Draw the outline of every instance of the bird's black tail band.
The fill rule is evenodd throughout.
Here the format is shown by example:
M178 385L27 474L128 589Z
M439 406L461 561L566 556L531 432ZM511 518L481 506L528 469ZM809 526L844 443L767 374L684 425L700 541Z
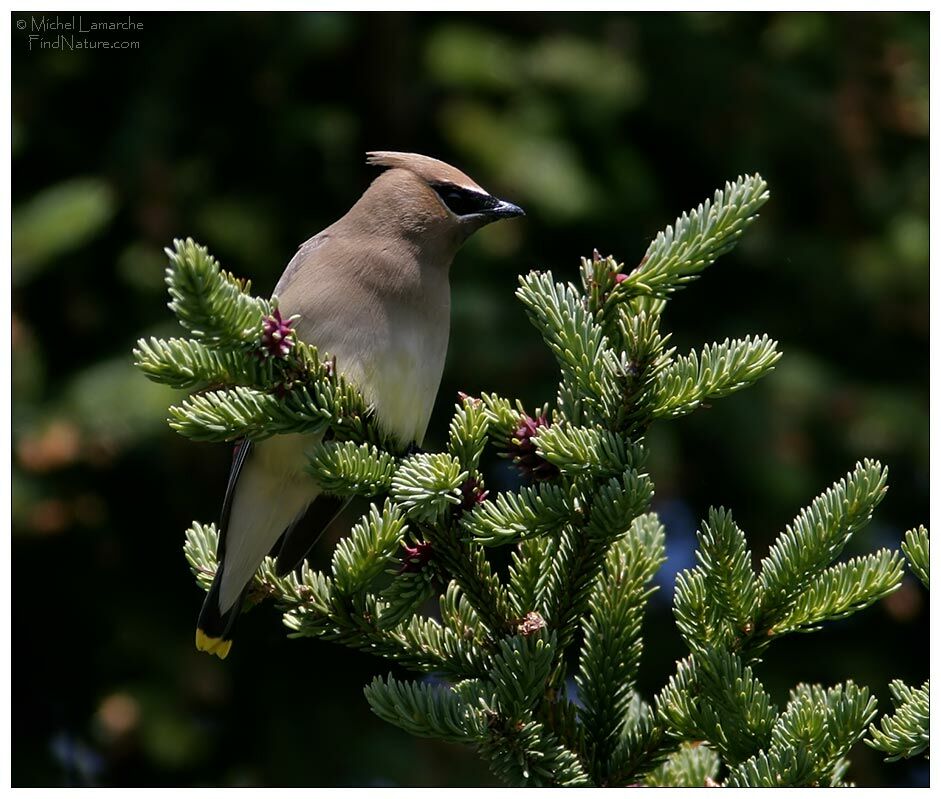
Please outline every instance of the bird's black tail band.
M210 589L206 596L198 619L195 640L197 649L218 656L221 660L226 657L231 647L231 631L242 605L245 592L243 591L234 604L224 613L220 612L219 599L222 577L222 569L221 564L217 571Z

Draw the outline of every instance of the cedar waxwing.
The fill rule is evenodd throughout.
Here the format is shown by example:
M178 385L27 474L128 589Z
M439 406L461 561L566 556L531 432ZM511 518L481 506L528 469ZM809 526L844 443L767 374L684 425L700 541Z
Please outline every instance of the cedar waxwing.
M422 443L441 379L448 342L450 307L449 267L459 247L474 232L493 221L524 214L518 206L493 197L459 170L433 158L409 153L369 152L367 163L385 168L345 216L301 245L274 289L283 317L298 315L294 328L299 338L336 358L337 367L359 390L374 409L377 423L404 445ZM265 557L278 547L276 569L281 576L298 567L318 537L346 502L341 498L324 495L305 469L307 457L324 435L285 434L254 443L244 442L236 449L222 509L217 556L219 566L198 618L196 648L225 658L231 646L231 631L250 581ZM318 524L297 527L311 505Z

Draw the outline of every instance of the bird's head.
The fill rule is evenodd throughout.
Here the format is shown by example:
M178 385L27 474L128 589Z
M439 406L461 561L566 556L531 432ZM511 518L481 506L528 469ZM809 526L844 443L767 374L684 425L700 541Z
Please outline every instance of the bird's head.
M367 163L387 169L375 180L363 198L383 208L383 215L392 218L405 229L422 238L437 237L459 246L470 235L486 225L502 219L525 214L519 206L493 196L465 174L451 165L427 156L409 153L381 151L367 153Z

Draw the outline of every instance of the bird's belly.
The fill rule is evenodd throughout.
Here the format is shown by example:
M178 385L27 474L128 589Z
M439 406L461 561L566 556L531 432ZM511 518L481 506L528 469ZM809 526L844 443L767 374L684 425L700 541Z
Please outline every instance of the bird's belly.
M365 400L375 408L377 420L382 427L402 443L422 442L431 415L441 378L447 346L447 336L413 328L410 332L403 332L399 332L383 342L377 342L353 367L349 376L353 383L363 392Z

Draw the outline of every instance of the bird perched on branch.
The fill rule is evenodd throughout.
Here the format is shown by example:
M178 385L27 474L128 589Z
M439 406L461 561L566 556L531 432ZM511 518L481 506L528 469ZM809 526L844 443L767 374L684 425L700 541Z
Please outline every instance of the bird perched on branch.
M369 152L368 163L385 168L345 216L301 245L276 285L279 309L285 317L297 315L294 329L300 339L335 357L338 368L360 391L374 410L377 423L404 445L422 443L437 393L446 356L450 319L449 267L458 249L471 234L493 221L524 214L518 206L494 197L458 169L433 158L409 153ZM346 500L324 494L306 471L307 455L321 442L323 435L287 434L255 443L245 442L236 450L221 514L217 572L200 613L196 633L196 648L225 658L231 646L231 633L248 585L265 556L277 548L276 569L281 576L296 568ZM318 524L297 526L310 508Z

